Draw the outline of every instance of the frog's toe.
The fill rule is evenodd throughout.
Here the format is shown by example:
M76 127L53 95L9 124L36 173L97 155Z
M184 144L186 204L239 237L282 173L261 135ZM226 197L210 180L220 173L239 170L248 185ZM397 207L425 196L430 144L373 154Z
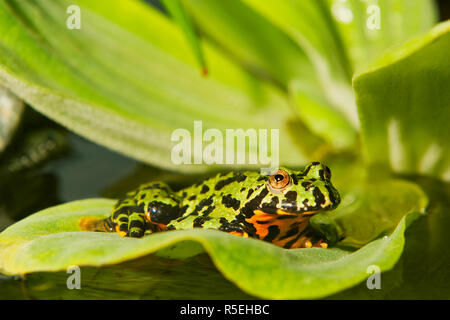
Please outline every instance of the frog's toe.
M132 230L134 231L130 231L129 234L130 237L134 237L139 238L143 236L144 235L144 231L142 230Z
M320 240L316 241L316 240L310 237L305 236L301 236L296 242L292 244L289 248L311 248L315 247L322 248L326 248L328 247L328 243L322 240Z
M128 231L127 235L131 237L140 237L144 236L145 230L145 221L142 215L138 214L132 214L130 217L128 227Z
M122 222L120 224L116 225L115 229L117 233L122 236L126 236L128 233L128 223Z
M311 246L308 248L324 248L324 249L328 248L328 243L324 242L326 241L320 240L319 241L313 242L311 242Z
M326 248L328 248L328 243L321 240L313 244L313 247Z
M322 248L327 248L329 244L322 240L315 241L311 238L307 237L309 238L305 238L300 247L303 248L311 248L315 247Z

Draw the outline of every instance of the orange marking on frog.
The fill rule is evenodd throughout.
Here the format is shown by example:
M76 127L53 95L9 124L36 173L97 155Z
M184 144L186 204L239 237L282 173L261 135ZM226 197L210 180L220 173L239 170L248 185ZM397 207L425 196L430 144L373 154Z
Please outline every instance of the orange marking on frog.
M277 226L280 231L279 233L271 242L276 245L283 247L289 242L295 239L308 225L310 217L302 214L293 213L289 213L281 210L277 210L277 214L272 214L266 213L260 210L255 210L254 215L250 218L246 219L247 222L252 223L256 230L256 233L260 239L264 239L269 233L269 226ZM304 246L308 238L304 237L300 237L290 248L296 248ZM296 230L294 234L287 235L290 230ZM287 218L279 219L280 216L292 216L292 218L288 217Z
M119 225L116 225L115 228L116 232L119 233L120 236L124 237L128 234L124 231L119 230Z
M234 231L230 231L232 232L228 232L231 234L244 237L244 238L248 238L249 237L247 232L242 232Z

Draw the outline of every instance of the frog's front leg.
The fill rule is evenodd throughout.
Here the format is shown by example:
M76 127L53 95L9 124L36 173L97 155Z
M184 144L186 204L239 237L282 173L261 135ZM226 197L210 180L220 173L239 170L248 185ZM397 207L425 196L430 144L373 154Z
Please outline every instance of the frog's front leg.
M297 237L296 241L292 242L288 244L288 248L310 248L314 247L323 248L327 248L328 244L327 240L321 238L321 236L310 226L308 226L302 234L301 236Z
M135 192L128 193L126 197L118 202L113 210L112 220L115 225L115 231L123 236L140 237L146 234L165 230L167 224L172 220L181 216L183 212L180 207L180 201L165 183L158 182L154 182L140 186Z
M133 204L124 205L127 201L121 200L116 206L113 211L112 219L111 219L115 227L115 231L119 233L121 236L142 237L144 234L146 226L145 212L142 207Z
M312 238L308 237L305 237L302 239L303 240L299 242L300 246L297 247L300 248L308 248L315 247L322 248L326 248L328 247L328 243L321 239L321 240L314 241ZM290 247L293 248L295 247Z

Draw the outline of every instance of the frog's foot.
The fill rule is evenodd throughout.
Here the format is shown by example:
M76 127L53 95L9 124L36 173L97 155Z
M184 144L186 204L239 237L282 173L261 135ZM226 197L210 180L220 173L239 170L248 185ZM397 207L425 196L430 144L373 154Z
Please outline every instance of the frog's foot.
M231 234L244 237L244 238L248 238L249 236L247 232L241 231L230 231L229 234Z
M122 215L124 216L120 217L118 222L116 225L115 230L122 236L138 237L138 238L143 236L145 232L145 218L144 214L140 213L133 213L128 216Z
M320 240L313 239L313 237L303 236L302 236L294 243L289 247L290 249L299 248L310 248L315 247L322 248L326 248L328 247L328 243L320 239Z
M318 241L310 243L313 245L310 247L328 248L328 243L322 240L320 240Z

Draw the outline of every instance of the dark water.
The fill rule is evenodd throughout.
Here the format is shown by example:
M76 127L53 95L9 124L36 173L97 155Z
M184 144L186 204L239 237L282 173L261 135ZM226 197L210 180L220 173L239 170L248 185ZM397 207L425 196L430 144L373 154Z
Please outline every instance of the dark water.
M0 230L32 213L57 204L87 198L108 196L113 197L120 195L129 186L125 185L120 191L114 192L114 185L139 168L148 168L130 158L91 142L77 135L70 132L28 108L25 119L9 147L0 157ZM48 133L53 138L57 135L55 151L46 153L41 157L32 156L48 138L37 137L43 132ZM137 184L144 181L137 176L134 180ZM149 179L147 175L142 179ZM23 158L30 159L24 162Z
M53 161L46 166L42 171L52 173L58 177L58 189L59 197L62 202L66 202L75 200L102 196L105 188L115 183L129 174L138 166L138 162L122 155L93 143L81 137L74 134L69 134L68 139L73 152L70 155L61 159Z

